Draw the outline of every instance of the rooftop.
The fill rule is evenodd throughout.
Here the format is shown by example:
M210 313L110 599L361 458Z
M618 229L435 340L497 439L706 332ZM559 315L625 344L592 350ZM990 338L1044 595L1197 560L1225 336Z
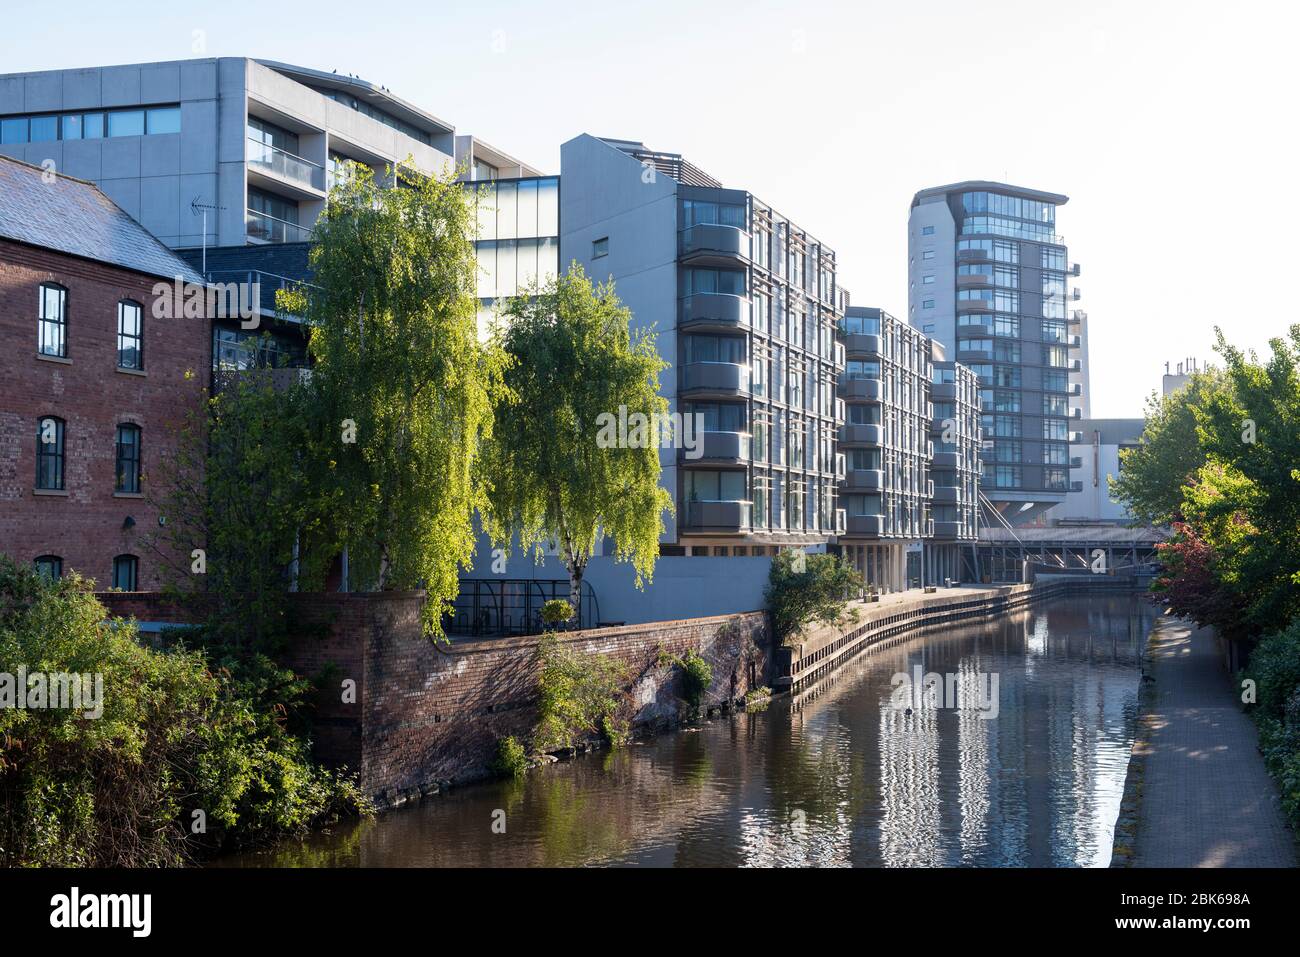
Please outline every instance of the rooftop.
M199 283L203 281L198 273L113 202L93 183L63 175L0 155L0 237L14 241L106 263L148 275Z
M940 197L955 193L976 192L992 192L1064 206L1069 200L1069 196L992 181L973 180L919 190L914 196L911 204L914 208L924 199Z

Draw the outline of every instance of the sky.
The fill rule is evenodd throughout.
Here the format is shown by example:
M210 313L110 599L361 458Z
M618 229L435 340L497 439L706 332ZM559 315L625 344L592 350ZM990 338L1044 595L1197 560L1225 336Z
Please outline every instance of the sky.
M1154 0L930 0L902 3L769 0L454 2L371 6L322 0L306 3L228 1L218 4L64 0L54 8L22 3L7 11L0 39L0 73L225 55L260 57L361 76L546 172L559 172L559 144L580 133L641 140L654 149L681 153L728 186L749 190L837 250L841 282L857 305L877 305L901 317L907 310L906 222L911 197L918 189L970 179L992 179L1069 195L1056 222L1082 272L1078 284L1089 319L1094 417L1138 416L1169 361L1212 360L1216 324L1234 344L1260 350L1298 319L1294 297L1276 295L1260 264L1287 262L1275 244L1295 241L1300 195L1294 187L1300 59L1294 49L1300 5L1242 0L1233 3Z

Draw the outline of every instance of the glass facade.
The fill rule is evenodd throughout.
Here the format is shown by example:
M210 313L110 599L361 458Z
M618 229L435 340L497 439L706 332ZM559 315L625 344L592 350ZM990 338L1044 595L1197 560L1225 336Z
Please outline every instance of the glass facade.
M478 233L475 245L478 262L478 295L480 302L480 330L486 331L497 299L518 295L536 286L543 286L557 275L559 268L559 177L467 182L466 187L474 192Z

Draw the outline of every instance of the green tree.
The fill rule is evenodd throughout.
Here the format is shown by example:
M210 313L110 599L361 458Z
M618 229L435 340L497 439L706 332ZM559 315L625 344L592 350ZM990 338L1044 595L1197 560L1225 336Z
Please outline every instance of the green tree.
M1184 387L1166 398L1153 394L1147 399L1146 422L1140 447L1121 451L1121 471L1119 477L1109 477L1112 497L1124 504L1132 516L1140 523L1159 525L1169 524L1180 516L1184 487L1206 460L1206 454L1198 440L1196 411L1224 388L1221 372L1211 370L1194 374Z
M848 609L848 601L860 592L864 582L857 570L833 554L806 554L793 551L782 551L772 561L765 595L776 639L785 641L796 637L804 627L815 622L837 625L856 618L856 610Z
M307 440L304 390L271 370L252 370L223 376L221 386L202 411L189 415L177 431L176 453L161 465L161 481L150 483L150 488L166 490L157 504L167 523L148 536L148 543L167 571L168 589L208 626L208 640L236 649L273 653L286 630L287 601L296 541L308 542L318 526L310 471L301 467ZM304 560L319 556L319 550L303 549Z
M658 375L667 365L657 353L653 332L631 329L631 313L618 299L611 283L594 286L575 262L567 274L508 302L495 332L510 360L505 379L508 388L498 405L488 468L492 483L490 525L495 539L508 547L511 533L518 532L521 548L540 555L543 547L556 542L570 578L570 604L579 609L583 574L601 534L613 539L617 560L632 563L638 586L652 578L665 512L672 511L672 498L660 485L659 436L650 427L642 432L647 441L624 446L599 440L603 424L625 412L630 422L639 413L648 421L666 421L667 403L658 391Z
M441 637L443 616L458 592L458 568L469 565L474 547L473 514L487 504L478 458L492 428L493 397L503 370L501 352L478 338L473 198L452 176L426 177L397 170L400 188L382 188L365 169L335 187L314 232L313 287L282 296L281 307L307 317L314 366L309 386L315 420L309 452L310 469L321 490L319 502L336 532L334 544L347 555L350 584L376 590L425 588L429 594L423 617L427 634Z

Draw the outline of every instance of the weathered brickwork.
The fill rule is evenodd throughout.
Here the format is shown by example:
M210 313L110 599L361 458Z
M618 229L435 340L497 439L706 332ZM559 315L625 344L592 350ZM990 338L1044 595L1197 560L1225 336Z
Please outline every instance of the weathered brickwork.
M144 537L157 531L159 511L149 500L163 497L149 478L174 450L174 431L189 410L200 408L209 379L211 338L207 319L154 319L154 287L160 278L39 248L0 239L0 469L0 550L24 562L45 554L61 556L65 572L73 570L110 586L114 556L137 555L140 589L158 588L163 581L161 561L145 547ZM67 288L67 361L37 358L38 288L45 281ZM35 493L37 421L48 415L65 420L65 494ZM117 370L117 305L126 298L144 305L144 373ZM115 494L115 442L117 425L130 422L142 427L142 495Z
M297 619L304 630L287 656L287 663L306 675L328 674L330 690L319 705L315 747L322 760L359 769L364 790L386 801L402 800L441 781L468 781L484 774L503 735L527 736L536 722L537 638L499 639L435 646L421 636L419 626L420 594L309 595L296 598ZM674 719L681 707L678 670L664 660L694 649L711 663L714 681L703 698L705 707L719 706L768 683L768 631L764 614L750 614L594 629L565 635L559 639L585 651L614 656L628 667L635 726L656 726ZM355 703L344 703L344 681L356 682Z

